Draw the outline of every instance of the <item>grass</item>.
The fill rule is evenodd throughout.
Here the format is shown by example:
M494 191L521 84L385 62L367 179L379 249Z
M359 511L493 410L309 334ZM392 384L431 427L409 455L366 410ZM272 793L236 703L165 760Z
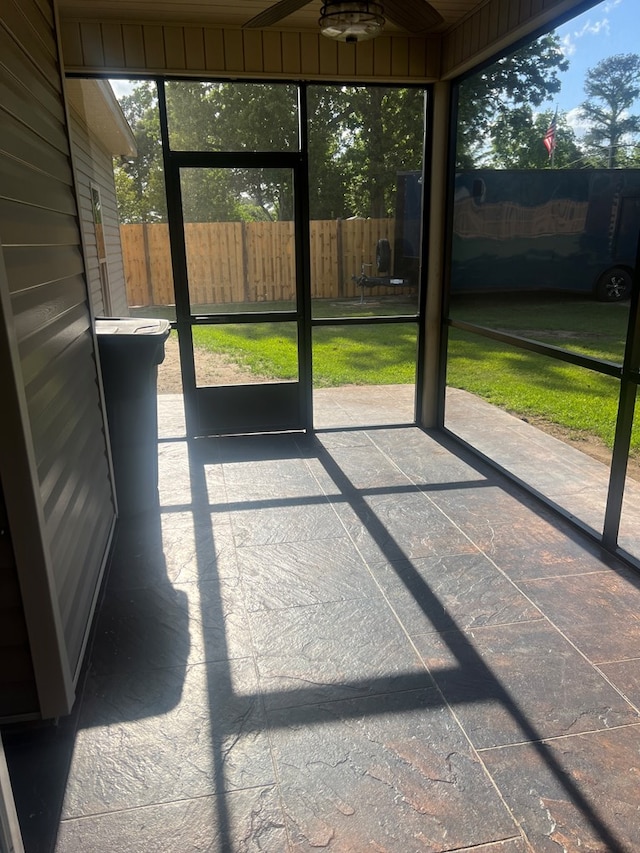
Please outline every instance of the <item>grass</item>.
M313 374L315 387L333 387L348 384L405 384L414 382L417 338L415 324L385 326L356 326L316 327L313 331ZM222 326L200 326L194 328L194 343L213 352L222 352L243 368L263 378L287 380L296 379L298 374L296 332L294 323L269 322L257 324L226 324ZM393 302L381 303L370 299L362 305L359 301L318 303L314 305L314 317L331 317L411 314L416 312L415 304ZM269 306L260 305L262 310L269 310Z
M618 404L619 382L613 378L469 334L456 329L450 329L447 383L475 394L493 404L522 417L537 419L559 426L575 437L593 436L612 448ZM451 314L453 318L507 331L579 353L620 364L623 358L628 318L628 304L605 304L583 299L549 296L512 299L493 296L486 298L459 298L452 301ZM632 455L640 456L640 417L636 422L632 436Z
M591 435L612 447L617 412L619 384L615 379L451 328L449 339L447 384L475 394L519 416L546 421L579 436ZM490 295L479 297L456 297L451 303L452 318L503 330L594 357L620 363L623 359L629 305L600 303L576 297ZM416 330L413 324L394 325L315 327L313 333L313 371L315 388L348 384L380 384L415 382ZM267 323L256 325L236 324L194 327L195 345L227 354L233 361L257 375L269 378L292 379L297 377L296 337L293 323ZM373 314L409 314L415 312L415 304L395 302L385 303L371 299L363 305L330 303L314 307L314 316L369 316ZM640 456L640 415L632 436L632 455Z

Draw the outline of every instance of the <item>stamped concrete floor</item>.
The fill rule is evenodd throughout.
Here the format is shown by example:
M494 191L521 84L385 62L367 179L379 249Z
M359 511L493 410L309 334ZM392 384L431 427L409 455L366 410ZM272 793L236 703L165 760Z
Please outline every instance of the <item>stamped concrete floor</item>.
M179 437L179 413L169 398L163 403L160 451L160 511L122 522L75 715L35 737L9 734L7 746L29 853L140 853L223 853L307 851L473 851L477 853L639 851L640 838L640 578L578 537L569 527L442 437L410 427L328 430L314 436L288 435L197 440L190 445Z

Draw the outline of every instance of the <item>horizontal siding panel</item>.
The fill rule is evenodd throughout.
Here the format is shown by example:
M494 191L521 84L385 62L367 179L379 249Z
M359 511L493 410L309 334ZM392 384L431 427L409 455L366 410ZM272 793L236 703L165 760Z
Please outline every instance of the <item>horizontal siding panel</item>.
M9 40L5 31L0 26L0 67L5 73L0 75L2 100L0 101L5 109L13 111L15 115L42 135L53 145L62 139L61 150L66 149L66 135L58 133L55 137L50 138L48 134L41 133L40 126L46 128L64 128L65 114L57 92L46 77L32 65L20 50ZM5 100L7 93L15 90L18 96L10 101Z
M341 43L338 46L338 75L349 77L354 77L356 73L356 60L357 50L355 45Z
M75 671L79 665L82 646L86 632L87 617L94 600L101 577L97 574L91 578L91 582L84 582L76 584L73 594L65 588L65 600L68 604L64 611L66 644L70 654L72 667ZM108 516L104 513L96 515L93 525L87 524L88 534L85 548L72 557L81 565L89 564L93 566L107 548L114 514Z
M205 28L204 33L205 55L205 66L207 70L219 69L225 66L224 36L222 29L209 28Z
M95 444L90 428L91 420L78 421L66 433L64 445L59 451L60 462L67 461L67 466L60 465L60 473L44 504L52 556L56 567L55 575L57 588L60 593L72 563L63 553L80 535L80 531L68 525L66 519L68 515L72 518L80 492L87 498L86 491L89 487L95 471L100 470L100 461L104 460L104 472L106 476L106 457ZM66 476L65 470L70 462L74 462L72 476ZM75 460L81 460L80 465Z
M322 76L335 77L338 73L338 43L318 35L313 34L313 38L317 41L318 46L319 68L319 72Z
M87 371L96 380L97 369L93 353L91 335L87 318L87 328L83 336L81 336L66 349L60 353L60 364L51 364L31 381L25 388L28 398L30 412L33 416L32 431L35 436L45 431L39 424L44 424L49 416L48 413L51 409L51 417L55 415L56 400L71 399L75 396L77 385L72 382L61 383L55 379L57 371L63 375L67 370L71 376ZM90 358L86 357L90 349Z
M107 472L106 456L100 454L94 443L88 438L84 448L88 451L84 457L85 471L79 471L74 483L68 479L52 514L48 525L52 554L57 567L56 580L62 603L61 614L65 623L73 611L77 588L82 580L83 567L87 565L87 556L100 548L104 554L105 540L96 541L99 530L106 535L116 512L112 503L109 512L105 512L105 502L111 499L105 482L103 500L98 502L91 494L94 471ZM85 523L81 530L75 529L68 522L80 513L84 513Z
M30 12L29 17L25 14L16 0L3 0L2 18L4 26L10 31L12 37L29 56L37 57L39 61L46 65L53 70L57 70L57 49L53 30L34 4L30 4L28 11Z
M83 399L78 399L78 394L68 394L60 399L56 399L55 411L47 412L47 423L37 429L35 434L48 438L47 446L42 445L42 455L38 462L38 472L43 502L46 508L55 492L56 486L64 476L64 472L67 462L64 455L68 444L78 453L87 432L87 425L92 421L92 412L95 408L96 401L94 393ZM87 382L80 381L89 377L79 377L78 385L87 387Z
M35 4L42 15L45 21L52 30L55 22L53 11L53 8L51 4L48 0L35 0Z
M10 292L15 293L33 287L38 287L82 274L84 269L82 253L80 247L76 246L52 246L44 247L35 252L31 248L19 247L10 247L4 252L7 271L11 283Z
M47 522L52 559L56 568L55 576L63 622L67 623L71 614L77 586L90 580L86 570L86 554L95 551L91 543L95 536L94 528L99 528L102 517L108 525L115 515L112 504L108 513L106 501L110 498L106 484L107 465L105 457L100 455L92 439L88 436L83 460L86 470L82 471L77 464L74 469L74 477L66 477L61 491ZM93 485L96 472L105 475L105 484L102 496L95 490ZM95 543L95 550L100 549L104 555L105 540ZM73 523L80 514L84 521L81 529ZM101 566L93 561L93 566L97 571Z
M455 75L465 72L503 50L507 50L512 43L533 33L540 28L552 24L555 16L568 10L567 0L487 0L478 4L475 10L446 31L441 38L442 56L442 79L452 79Z
M14 77L21 82L28 95L27 102L38 104L48 112L56 116L60 121L64 121L64 110L60 98L60 91L56 85L57 79L57 67L52 63L36 64L32 55L26 54L16 43L12 41L8 33L0 27L0 65L6 69L6 73Z
M79 275L71 278L66 278L54 283L31 288L13 296L12 301L14 312L16 333L18 340L25 340L31 335L40 332L59 316L65 314L73 307L83 304L86 298L86 290L83 277Z
M74 216L67 214L61 214L40 208L26 207L14 201L0 199L0 233L4 248L18 246L28 246L32 248L56 245L70 245L77 244L77 221Z
M48 617L46 635L35 626L29 638L38 680L43 672L42 714L68 713L72 686L65 673L76 669L91 615L91 606L107 553L107 536L114 517L105 433L99 397L97 371L75 198L52 3L47 0L6 0L0 28L0 121L7 130L0 142L0 230L11 299L11 321L19 334L17 382L24 384L29 431L40 484L37 496L43 515L43 526L34 525L33 536L41 539L42 562L18 571L40 571L52 566L54 600L36 597L49 595L47 584L39 584L25 604ZM15 698L13 713L37 713L39 705L28 676L16 655L15 679L9 689ZM66 601L54 581L62 575L75 579ZM62 628L67 645L59 648L51 626L64 613ZM11 616L2 625L12 625L10 636L22 640ZM76 601L84 604L81 612L70 612ZM24 643L18 642L15 648L24 654ZM100 25L93 32L101 40ZM4 705L0 712L11 713Z
M65 214L76 215L76 203L70 186L14 160L0 158L0 198L50 210Z
M65 479L64 488L59 494L47 523L51 551L56 568L56 582L61 602L61 614L65 621L72 608L73 591L81 581L86 565L86 553L102 549L104 557L104 540L90 545L96 530L100 528L102 518L109 527L115 515L107 478L108 470L106 456L101 453L89 436L86 445L87 452L83 458L84 470L75 465L75 477ZM96 471L105 477L102 492L93 488ZM83 516L85 522L80 530L73 522L79 514ZM91 564L99 569L98 561Z
M28 394L31 389L35 390L39 382L46 381L48 374L55 374L56 360L83 335L88 333L89 323L88 308L86 304L76 306L57 318L41 331L32 335L18 343L22 364L24 381ZM65 382L73 382L73 375L66 375Z
M68 159L58 151L49 145L40 137L34 134L32 130L11 116L5 116L0 140L0 154L4 153L27 165L63 182L70 183L70 172Z

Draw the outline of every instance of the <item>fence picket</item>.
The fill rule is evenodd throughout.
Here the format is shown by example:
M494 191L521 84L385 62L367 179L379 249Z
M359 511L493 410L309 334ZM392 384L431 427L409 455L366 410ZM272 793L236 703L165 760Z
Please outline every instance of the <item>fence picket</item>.
M185 223L185 238L191 304L201 306L215 304L293 300L295 296L295 244L293 222L272 222ZM360 296L352 277L359 274L364 263L366 272L375 274L375 254L377 241L381 238L392 240L395 222L391 219L314 220L310 224L312 298L331 299ZM166 223L120 225L128 304L132 306L160 306L175 304L168 227ZM397 289L379 287L379 293L398 293Z

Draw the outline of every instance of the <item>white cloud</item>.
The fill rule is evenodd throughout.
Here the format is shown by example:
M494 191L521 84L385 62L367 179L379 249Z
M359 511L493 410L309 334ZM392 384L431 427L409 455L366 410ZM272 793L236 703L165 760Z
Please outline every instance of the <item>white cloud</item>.
M577 47L576 42L586 36L610 36L610 23L609 18L605 17L595 21L588 19L580 29L565 34L561 39L561 47L563 52L566 57L573 55L576 51ZM607 4L606 10L618 4L621 0L612 0L612 4Z
M570 128L574 131L577 136L583 136L590 128L590 123L581 116L580 111L580 107L576 107L566 112L566 121Z
M572 55L576 52L576 47L575 42L572 38L571 34L565 34L561 39L560 43L562 52L565 57L568 57Z
M580 30L574 32L574 38L580 38L586 35L598 35L603 34L610 35L610 23L608 18L604 18L600 20L592 23L589 19Z

